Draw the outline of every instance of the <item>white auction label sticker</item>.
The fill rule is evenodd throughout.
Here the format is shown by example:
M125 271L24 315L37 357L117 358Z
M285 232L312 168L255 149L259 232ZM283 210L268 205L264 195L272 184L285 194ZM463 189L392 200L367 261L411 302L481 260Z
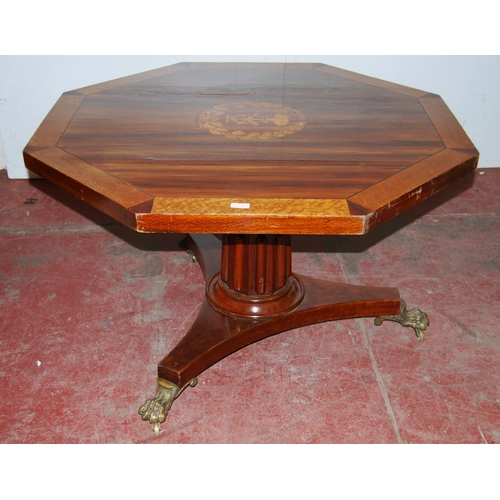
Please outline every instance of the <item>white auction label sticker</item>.
M235 202L231 202L230 205L231 208L250 209L250 203Z

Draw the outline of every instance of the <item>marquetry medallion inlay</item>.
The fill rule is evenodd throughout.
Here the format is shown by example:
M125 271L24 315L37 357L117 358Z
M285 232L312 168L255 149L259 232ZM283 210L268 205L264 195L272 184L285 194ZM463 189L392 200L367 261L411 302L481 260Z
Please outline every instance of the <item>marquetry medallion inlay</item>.
M300 131L307 125L307 118L303 113L293 108L266 101L239 101L219 105L201 112L196 117L196 125L214 135L236 140L257 141L279 139Z

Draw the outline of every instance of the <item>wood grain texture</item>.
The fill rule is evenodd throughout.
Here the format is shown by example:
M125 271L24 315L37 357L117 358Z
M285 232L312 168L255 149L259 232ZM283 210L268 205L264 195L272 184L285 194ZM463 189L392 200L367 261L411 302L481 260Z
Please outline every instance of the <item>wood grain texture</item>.
M252 343L285 331L317 323L341 319L399 314L400 298L397 288L366 287L336 283L299 276L308 294L298 308L288 314L265 320L253 320L228 316L211 307L206 298L203 302L198 315L190 329L179 343L158 365L158 376L181 387L208 368L225 357Z
M320 64L202 63L183 63L103 83L63 94L24 150L26 167L75 194L88 189L86 201L139 231L156 232L323 234L361 234L477 168L478 152L440 96ZM244 200L258 211L225 209L228 200ZM331 210L341 202L343 210Z
M156 198L149 213L140 213L141 207L137 207L138 231L179 232L221 234L235 233L268 234L267 228L281 228L281 234L308 234L312 231L319 235L333 225L338 232L344 226L347 235L361 228L363 217L352 216L346 200L297 199L227 198L220 199L204 198ZM240 203L249 208L239 208ZM198 224L203 218L203 228Z
M359 82L368 85L373 85L379 88L385 89L392 92L396 92L413 97L420 97L426 94L428 92L412 88L391 82L386 81L367 76L354 72L318 63L317 68L327 74L337 77L345 78L346 80Z
M367 214L365 221L365 232L420 202L444 188L452 182L465 176L477 167L478 156L469 151L468 153L447 149L413 166L402 171L385 182L377 184L351 197L349 201L364 209ZM395 193L400 193L396 198Z
M137 74L115 79L78 89L78 92L88 95L123 86L136 84L136 83L153 78L185 69L189 67L189 64L183 63L147 71Z
M135 214L127 208L141 204L152 199L151 195L140 190L70 154L56 147L34 151L30 154L25 152L25 164L34 172L68 191L78 198L89 203L127 226L135 228Z
M181 387L208 368L225 357L250 344L276 334L307 325L339 319L399 314L400 308L400 295L396 288L349 285L294 275L301 285L304 297L292 311L283 311L279 314L272 314L265 318L251 318L224 312L215 307L210 296L210 284L216 279L222 251L222 275L226 274L224 267L230 267L230 273L238 272L247 285L251 285L247 292L254 293L248 274L237 262L228 262L230 253L241 251L243 260L248 256L252 259L258 255L252 252L253 245L259 242L253 236L243 237L229 236L220 240L211 235L189 235L187 244L196 256L201 266L207 285L207 293L196 318L190 329L177 345L158 365L158 376ZM277 236L278 247L282 247L283 255L291 255L290 239ZM271 291L267 298L272 300L281 298L284 289ZM292 263L285 259L284 274L290 276ZM251 298L258 299L258 294L248 297L245 293L241 293L241 298ZM276 265L282 260L278 254L272 259ZM228 246L241 246L240 250L228 249ZM266 244L273 245L273 238L267 238ZM270 269L276 270L275 265L271 265Z
M59 139L64 132L67 125L71 120L78 109L84 100L85 96L76 94L66 93L56 103L37 130L29 142L29 148L51 147L56 145Z
M443 100L438 95L428 95L418 99L438 131L443 143L449 148L473 150L474 146L461 126Z

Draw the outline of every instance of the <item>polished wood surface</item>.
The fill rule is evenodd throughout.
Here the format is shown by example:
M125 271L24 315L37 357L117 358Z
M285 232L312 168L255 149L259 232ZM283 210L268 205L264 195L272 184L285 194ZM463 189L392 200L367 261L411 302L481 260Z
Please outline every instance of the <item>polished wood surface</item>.
M295 278L303 290L308 290L292 310L283 309L267 315L253 314L240 314L241 308L233 314L215 305L208 292L189 331L172 351L158 365L158 376L180 387L184 386L208 368L225 357L250 344L279 333L299 327L340 319L387 315L396 315L400 309L400 296L397 288L361 286L337 283L291 274L291 268L286 262L281 275ZM221 241L211 235L191 235L187 240L187 246L192 250L201 266L209 289L209 284L220 277L217 270L227 259L223 254L231 252L230 246L241 246L237 253L247 254L231 259L230 270L245 282L236 285L248 300L254 300L254 305L261 305L267 301L274 301L287 287L273 293L259 295L248 282L249 273L238 263L246 260L259 261L257 255L249 247L258 244L253 237L238 242L225 238ZM269 247L275 245L274 252L283 254L284 260L278 254L268 260L276 262L287 261L287 242L275 241L270 238ZM270 280L278 284L280 278ZM223 275L227 272L222 265Z
M263 234L362 234L477 168L478 153L456 119L439 96L320 64L183 63L64 93L23 151L27 168L57 184L130 227L142 232L167 232Z
M430 319L417 308L407 311L397 289L332 283L295 274L292 269L291 234L362 234L477 168L478 152L439 96L318 64L190 64L177 65L65 93L59 100L23 151L27 167L137 231L190 233L183 245L198 261L206 279L205 296L196 320L178 345L159 363L157 393L138 410L158 434L172 403L185 387L195 385L197 376L219 360L249 344L290 329L336 319L377 316L376 325L389 318L413 329L421 341Z

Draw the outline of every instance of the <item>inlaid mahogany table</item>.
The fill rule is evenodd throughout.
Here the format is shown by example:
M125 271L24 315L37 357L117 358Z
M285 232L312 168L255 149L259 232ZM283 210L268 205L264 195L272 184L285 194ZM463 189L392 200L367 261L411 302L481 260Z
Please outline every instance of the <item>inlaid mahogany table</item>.
M479 154L440 96L320 64L183 63L67 92L56 103L24 150L25 165L31 170L139 232L183 232L182 245L200 265L206 280L206 294L195 322L177 346L159 363L156 395L138 410L143 420L149 421L157 435L175 398L207 368L246 345L292 328L344 318L375 317L376 325L391 319L414 329L420 341L430 321L419 308L408 310L397 289L334 283L297 275L292 270L291 234L351 235L363 234L476 169Z

